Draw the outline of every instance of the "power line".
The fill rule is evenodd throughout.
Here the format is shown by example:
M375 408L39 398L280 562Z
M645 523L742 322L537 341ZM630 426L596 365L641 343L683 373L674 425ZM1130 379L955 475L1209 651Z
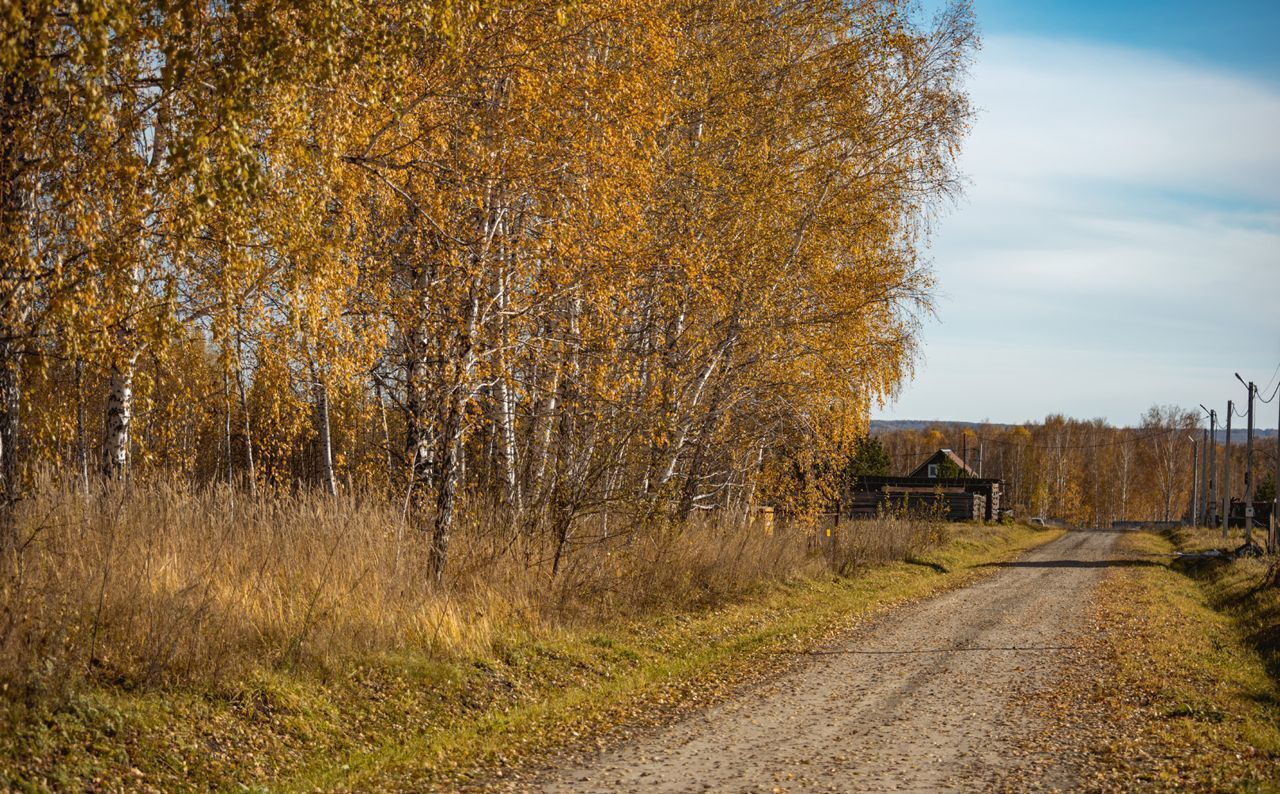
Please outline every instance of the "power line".
M1277 376L1280 375L1280 364L1278 364L1267 384L1260 391L1265 391L1271 387L1272 383L1276 381ZM1277 385L1277 391L1280 391L1280 382ZM1273 391L1273 398L1275 394ZM1263 401L1268 403L1269 401Z

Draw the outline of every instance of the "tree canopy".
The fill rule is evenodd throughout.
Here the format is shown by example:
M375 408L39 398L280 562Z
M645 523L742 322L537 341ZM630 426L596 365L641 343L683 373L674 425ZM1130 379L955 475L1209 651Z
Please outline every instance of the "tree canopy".
M904 0L579 0L244 2L19 1L0 16L0 483L8 506L36 468L52 466L86 480L163 473L243 487L372 487L394 494L431 543L434 576L446 569L451 531L467 504L499 511L513 532L548 532L566 550L582 517L604 516L633 527L780 499L794 486L788 461L861 457L870 407L890 394L912 367L917 319L933 288L922 250L930 220L957 188L954 162L972 115L961 82L976 41L970 8L958 1L926 21Z

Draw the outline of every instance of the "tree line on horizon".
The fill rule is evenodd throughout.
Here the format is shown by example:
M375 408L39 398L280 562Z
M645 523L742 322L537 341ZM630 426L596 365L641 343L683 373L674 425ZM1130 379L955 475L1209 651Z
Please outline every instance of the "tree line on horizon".
M1081 525L1102 526L1125 520L1158 521L1184 520L1191 515L1194 464L1198 503L1203 497L1205 423L1200 412L1171 405L1152 405L1135 426L1117 427L1101 419L1084 420L1051 414L1041 423L952 425L940 422L920 429L896 429L878 432L874 437L884 454L884 468L895 474L907 474L940 448L949 448L966 459L970 467L984 476L1005 481L1004 503L1020 514L1052 517ZM1254 460L1258 502L1274 499L1275 444L1260 445L1255 441ZM1230 447L1230 498L1243 499L1245 492L1246 449L1237 438ZM1208 475L1215 485L1218 516L1222 514L1224 442L1215 443L1216 470Z
M839 456L867 430L869 406L889 395L912 366L918 313L928 308L932 280L921 254L930 220L957 188L955 158L972 114L961 81L977 40L968 3L956 2L925 22L906 0L601 0L164 2L20 0L0 20L0 537L20 544L14 515L43 471L84 486L160 478L260 492L272 489L371 490L397 501L430 546L430 576L445 571L451 534L465 510L490 509L515 533L546 535L561 554L581 518L611 514L636 526L789 498L797 465Z

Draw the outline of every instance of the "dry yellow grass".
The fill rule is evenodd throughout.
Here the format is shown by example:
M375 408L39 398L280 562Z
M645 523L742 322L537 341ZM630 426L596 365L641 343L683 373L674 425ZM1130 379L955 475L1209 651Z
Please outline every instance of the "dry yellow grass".
M770 669L875 611L983 575L982 565L1057 535L1015 526L947 526L891 520L846 524L831 542L825 533L782 528L771 535L741 523L709 521L618 535L584 524L559 577L551 578L549 544L538 537L513 539L506 522L472 520L455 545L464 552L443 589L424 584L422 540L402 533L397 507L374 497L265 494L253 501L238 493L151 484L124 498L49 488L24 507L28 544L0 605L5 611L0 709L0 789L169 791L183 789L337 790L450 788L477 771L497 769L620 726L659 717L674 704L710 703L745 677Z
M684 608L720 602L767 582L906 557L942 539L937 526L887 520L846 525L834 543L796 527L766 534L736 521L706 519L690 525L604 534L598 526L583 525L559 575L551 576L549 540L515 531L508 522L473 514L454 546L459 552L446 585L437 588L426 575L426 542L405 529L399 505L385 498L359 494L267 493L253 497L232 490L157 482L88 494L49 483L21 507L23 547L15 561L16 574L0 583L0 673L9 687L44 697L86 677L126 688L219 682L257 665L276 669L331 663L405 649L446 657L487 652L495 643L568 624L619 619L676 604Z

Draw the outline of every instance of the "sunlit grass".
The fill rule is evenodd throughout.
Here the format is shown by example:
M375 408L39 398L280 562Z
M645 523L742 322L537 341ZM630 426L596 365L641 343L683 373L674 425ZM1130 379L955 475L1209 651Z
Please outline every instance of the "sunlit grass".
M1120 780L1126 775L1153 776L1145 785L1213 790L1280 791L1280 689L1275 676L1275 649L1257 641L1276 632L1280 589L1261 588L1268 565L1263 561L1172 561L1175 549L1201 550L1222 545L1220 534L1184 529L1168 537L1145 533L1125 537L1125 550L1170 563L1126 568L1104 583L1099 618L1107 629L1108 655L1115 664L1116 679L1099 688L1106 692L1108 717L1122 721L1123 740L1109 751L1126 762L1109 770Z
M124 500L54 490L27 507L26 520L42 522L2 603L13 619L2 638L5 726L0 744L0 782L39 781L71 789L97 777L118 788L258 784L360 788L367 782L449 778L571 740L589 724L600 728L636 718L654 703L694 702L715 696L719 683L778 663L778 649L806 646L868 610L977 576L972 566L1055 535L1019 527L951 527L886 520L850 526L837 547L815 545L810 533L782 528L770 535L737 523L712 521L581 544L554 579L540 538L511 541L507 526L472 518L458 539L455 573L443 589L427 583L421 539L404 534L396 507L363 497L278 494L251 501L239 494L156 484L135 490Z

